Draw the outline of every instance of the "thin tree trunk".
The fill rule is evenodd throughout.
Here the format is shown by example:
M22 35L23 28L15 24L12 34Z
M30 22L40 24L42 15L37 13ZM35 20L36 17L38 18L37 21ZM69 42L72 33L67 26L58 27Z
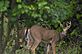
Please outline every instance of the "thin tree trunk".
M8 39L9 41L8 36L8 19L3 13L2 22L3 26L2 24L3 31L1 32L3 32L2 41L2 54L4 54L5 49L7 44Z
M2 25L2 21L3 17L2 19L2 13L0 13L0 53L2 54L2 32L3 34L2 28L3 30Z
M15 45L13 47L11 52L9 53L15 54L16 51L19 47L19 43L18 42L19 38L18 31L18 19L15 25L15 32L16 30L15 34L16 38L15 39Z

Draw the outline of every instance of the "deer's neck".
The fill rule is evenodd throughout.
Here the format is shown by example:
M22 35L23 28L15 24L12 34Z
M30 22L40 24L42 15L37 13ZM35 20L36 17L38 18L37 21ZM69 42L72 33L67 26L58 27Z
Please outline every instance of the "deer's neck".
M66 33L65 32L61 32L59 36L59 39L63 39L66 35Z

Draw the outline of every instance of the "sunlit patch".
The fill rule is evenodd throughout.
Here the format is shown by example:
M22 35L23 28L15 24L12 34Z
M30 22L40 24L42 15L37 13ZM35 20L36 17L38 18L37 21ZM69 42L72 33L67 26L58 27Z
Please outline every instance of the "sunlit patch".
M21 39L19 39L19 42L23 42L23 40Z

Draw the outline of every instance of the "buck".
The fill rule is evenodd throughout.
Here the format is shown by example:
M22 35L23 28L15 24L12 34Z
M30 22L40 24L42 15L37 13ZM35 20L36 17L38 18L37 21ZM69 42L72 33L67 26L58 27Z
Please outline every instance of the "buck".
M44 28L38 25L34 25L29 29L28 30L27 37L26 38L28 49L30 49L32 53L33 54L35 54L35 51L38 46L41 42L46 42L51 44L51 46L53 54L56 54L56 44L59 39L61 39L66 36L67 31L71 26L71 22L67 22L66 25L66 27L64 27L59 21L61 28L62 26L63 31L61 32L55 31L57 30L52 30ZM27 28L25 31L26 33ZM49 47L48 46L48 48L49 48Z

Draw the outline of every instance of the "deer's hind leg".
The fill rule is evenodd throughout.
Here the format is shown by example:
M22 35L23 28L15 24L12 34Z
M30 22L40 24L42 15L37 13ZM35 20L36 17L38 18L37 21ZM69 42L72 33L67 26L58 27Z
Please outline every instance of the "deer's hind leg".
M35 51L37 47L41 41L39 41L35 40L33 46L32 44L31 50L32 54L35 54Z

